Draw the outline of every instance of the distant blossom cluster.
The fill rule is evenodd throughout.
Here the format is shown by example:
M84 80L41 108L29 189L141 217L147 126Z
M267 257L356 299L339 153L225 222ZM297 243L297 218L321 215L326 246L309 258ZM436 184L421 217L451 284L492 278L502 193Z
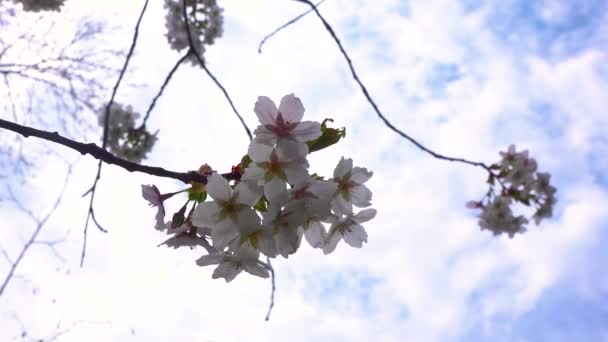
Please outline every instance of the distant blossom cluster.
M200 174L207 176L207 184L194 183L191 188L163 195L154 185L142 185L142 196L153 206L157 207L156 228L172 235L164 244L176 248L186 246L204 246L209 253L195 261L200 266L217 265L212 276L230 282L242 271L264 278L269 276L269 266L259 259L262 254L272 259L279 256L286 258L297 251L303 238L314 248L319 248L326 254L333 252L341 240L353 247L360 248L367 239L367 234L362 224L374 218L377 210L370 208L372 194L365 184L372 175L371 171L353 165L353 160L342 157L335 168L332 179L325 179L309 172L308 154L336 143L345 134L344 130L329 128L323 123L302 120L305 109L299 98L291 94L283 97L278 107L267 97L259 97L254 108L260 122L246 154L230 173L220 174L205 165L198 170ZM188 201L168 222L164 221L165 213L164 202L175 194L188 191Z
M147 154L153 147L157 139L155 134L151 134L144 128L135 128L135 120L139 117L138 113L134 112L130 105L124 106L117 103L112 103L109 113L107 144L107 149L114 154L119 157L138 163L145 159ZM98 121L100 126L104 128L105 124L106 109L105 107L99 110Z
M13 2L21 2L23 7L24 11L34 12L47 11L60 11L63 4L64 4L65 0L19 0Z
M186 10L188 15L194 48L203 57L205 50L205 45L212 45L215 41L215 39L221 37L223 30L223 9L219 7L216 0L186 0ZM164 6L167 11L166 16L167 39L172 49L179 51L189 48L189 41L183 15L183 0L165 0ZM197 60L192 54L188 59L191 63L196 64Z
M553 217L553 208L557 201L555 195L557 191L550 183L550 173L537 172L537 163L535 159L529 157L528 151L517 152L513 144L506 152L499 152L502 159L499 163L491 165L490 169L498 172L489 177L488 181L490 188L484 199L480 201L471 201L467 203L467 207L473 209L482 209L479 218L479 224L482 230L487 229L498 235L506 232L511 238L517 233L522 233L526 231L525 225L530 221L522 215L514 216L511 206L515 201L528 206L532 206L536 209L532 217L537 226L543 219ZM497 181L503 189L498 193L493 189Z

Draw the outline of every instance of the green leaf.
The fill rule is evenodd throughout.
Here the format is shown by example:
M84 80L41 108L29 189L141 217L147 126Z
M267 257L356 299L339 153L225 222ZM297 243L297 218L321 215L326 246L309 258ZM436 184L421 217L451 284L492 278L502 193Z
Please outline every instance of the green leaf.
M309 152L314 152L325 148L335 144L341 139L346 136L346 131L344 127L340 128L335 128L327 127L327 122L333 122L333 119L327 118L322 122L321 127L321 131L322 133L320 137L314 140L307 142L309 148Z
M255 210L259 212L265 212L267 209L267 201L265 197L266 196L262 196L260 200L258 201L254 207Z

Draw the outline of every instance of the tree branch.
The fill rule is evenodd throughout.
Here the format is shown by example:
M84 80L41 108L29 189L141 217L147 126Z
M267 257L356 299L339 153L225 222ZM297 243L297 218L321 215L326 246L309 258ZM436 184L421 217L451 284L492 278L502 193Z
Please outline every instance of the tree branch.
M279 27L263 38L258 47L258 53L262 54L262 47L269 38L270 38L282 30L293 24L298 21L305 16L313 11L313 9L310 9L306 11L295 17ZM321 0L314 6L316 7L320 6L325 0Z
M182 1L183 13L183 18L185 23L190 49L196 58L200 65L207 74L220 89L229 103L233 111L238 118L246 132L250 140L252 140L252 136L251 132L249 128L240 114L237 110L232 100L224 87L206 66L206 65L199 52L195 48L186 9L186 0Z
M431 150L423 145L415 139L393 125L380 110L378 106L372 98L367 89L360 79L354 67L351 59L345 50L340 40L331 26L320 13L314 4L308 0L292 0L307 4L322 22L325 28L334 40L347 63L353 77L356 82L360 87L363 94L377 115L388 128L410 142L423 151L438 159L454 162L459 162L478 167L481 167L491 174L493 174L489 166L481 162L470 161L463 158L455 158L442 155Z
M130 172L140 172L155 176L175 179L181 181L186 184L193 182L206 183L207 177L194 171L182 173L168 170L158 167L148 166L135 163L125 159L120 158L93 143L83 143L72 140L62 136L55 132L50 132L21 125L0 119L0 127L20 134L26 137L35 137L56 143L72 149L84 155L88 154L102 162L118 166ZM230 175L226 173L225 177L231 179Z
M102 149L105 149L109 132L109 124L110 110L119 86L125 73L135 48L139 32L139 28L147 7L149 0L145 0L145 2L136 24L131 45L123 66L116 83L112 91L111 97L105 108L105 115L104 128L102 142ZM93 185L85 194L91 194L88 213L83 232L83 246L81 256L80 266L82 267L86 253L86 248L87 238L89 219L92 219L99 230L105 233L108 232L99 223L95 217L93 205L98 182L101 176L102 160L100 159Z

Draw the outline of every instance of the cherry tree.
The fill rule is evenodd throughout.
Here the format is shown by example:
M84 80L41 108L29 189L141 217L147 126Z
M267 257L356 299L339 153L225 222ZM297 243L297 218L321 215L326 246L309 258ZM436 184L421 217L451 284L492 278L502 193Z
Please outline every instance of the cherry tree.
M380 175L381 171L368 169L357 161L356 156L343 156L335 162L333 174L319 174L309 162L309 155L339 144L348 132L348 125L335 123L331 116L320 122L306 120L306 105L292 89L285 89L283 98L272 99L261 93L251 106L258 119L257 127L249 129L232 100L228 91L211 71L205 60L205 53L222 34L224 22L222 9L216 0L164 0L166 39L170 47L181 54L144 114L138 113L128 103L119 103L114 99L128 76L126 72L138 41L138 31L149 4L146 0L136 21L132 41L110 95L102 106L95 105L92 96L73 89L74 120L84 108L98 115L96 119L102 131L100 144L83 142L71 132L69 122L50 130L39 121L19 119L18 111L13 109L13 115L0 117L0 128L15 133L11 137L21 137L19 144L35 144L34 138L61 145L98 159L98 168L92 185L87 193L89 205L81 257L81 267L85 262L87 232L90 225L107 232L95 214L95 197L104 164L112 164L128 171L181 181L183 186L171 189L161 189L153 184L141 184L142 201L147 201L151 207L149 220L158 232L169 236L160 244L172 248L190 248L200 252L193 264L213 268L212 277L228 282L245 275L271 279L273 295L275 286L272 259L288 258L299 250L303 241L324 254L330 254L338 248L361 248L369 241L366 228L382 208L372 208L372 191L365 183L372 177ZM201 68L221 91L231 112L235 114L250 140L249 145L242 148L242 154L233 156L235 163L230 170L218 170L204 163L198 169L180 172L145 164L146 157L157 141L156 129L148 126L147 122L155 106L177 69L185 63ZM535 225L552 216L557 190L551 183L551 173L541 171L531 153L512 145L496 153L496 159L489 163L444 155L425 146L420 141L396 126L388 119L357 72L356 61L351 58L331 24L310 0L294 0L307 10L271 34L268 38L307 15L316 17L342 56L363 96L386 129L440 162L458 163L481 169L486 173L487 193L463 205L478 214L480 228L498 236L505 235L512 238L525 232L533 220ZM45 65L56 62L51 57L34 64L6 63L0 58L0 70L6 77L24 77L43 84L55 81L40 81L31 73L47 75ZM65 76L60 70L57 76L73 90L72 80L78 81L94 72L114 68L98 61L91 65L94 69L63 68L83 73ZM24 11L58 11L69 6L69 1L20 2ZM103 84L92 83L91 93L97 87L103 89ZM169 202L176 212L167 210ZM12 161L20 158L11 152ZM65 61L61 53L56 60ZM272 297L267 320L274 301ZM59 69L49 65L51 72Z

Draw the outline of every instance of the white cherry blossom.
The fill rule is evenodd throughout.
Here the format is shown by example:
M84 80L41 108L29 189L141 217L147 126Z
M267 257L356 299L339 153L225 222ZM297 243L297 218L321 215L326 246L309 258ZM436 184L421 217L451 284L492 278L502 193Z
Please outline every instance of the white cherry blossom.
M263 225L269 228L272 232L275 242L277 253L286 258L291 254L295 253L299 247L302 235L299 228L304 222L304 214L299 211L294 211L283 207L282 203L271 203L267 211L263 213Z
M266 278L270 275L268 271L258 260L260 252L246 245L245 245L234 253L216 253L202 256L195 262L200 266L205 266L217 264L218 266L214 271L212 275L212 279L224 278L226 282L232 281L242 270L259 277Z
M367 233L361 223L367 222L375 217L377 213L376 209L371 208L365 209L354 215L352 214L347 214L341 217L333 215L329 217L326 221L332 224L329 231L324 244L323 249L324 254L328 254L334 251L339 241L343 239L348 244L353 247L360 248L362 247L363 242L367 242Z
M306 142L317 138L321 136L320 123L309 121L301 121L305 110L300 99L293 94L289 94L282 98L278 109L273 101L269 98L265 96L259 96L254 108L254 110L261 124L254 132L256 142L272 146L282 139L288 139L300 142Z
M165 218L165 211L162 199L161 200L161 195L158 189L155 185L141 185L142 189L142 197L149 202L150 206L159 208L155 217L156 223L155 228L161 231L165 229L164 216Z
M286 183L295 184L304 181L308 176L308 163L305 158L308 153L308 148L306 144L289 141L280 142L275 148L252 141L249 147L249 155L252 160L251 165L246 169L242 179L256 182L259 185L264 187L264 194L270 202L276 201L281 194L286 190Z
M207 193L214 201L201 203L195 209L191 220L193 225L199 227L210 227L213 246L221 250L227 246L234 239L238 237L239 233L239 227L251 224L259 220L259 216L255 212L252 207L260 198L262 194L260 188L248 182L240 182L233 191L226 179L220 175L214 172L208 178L208 182L206 186Z
M337 184L337 190L331 204L333 209L336 214L353 214L353 205L361 208L371 206L372 193L364 184L374 173L362 167L353 167L353 162L351 158L346 159L342 157L335 169L333 181Z

